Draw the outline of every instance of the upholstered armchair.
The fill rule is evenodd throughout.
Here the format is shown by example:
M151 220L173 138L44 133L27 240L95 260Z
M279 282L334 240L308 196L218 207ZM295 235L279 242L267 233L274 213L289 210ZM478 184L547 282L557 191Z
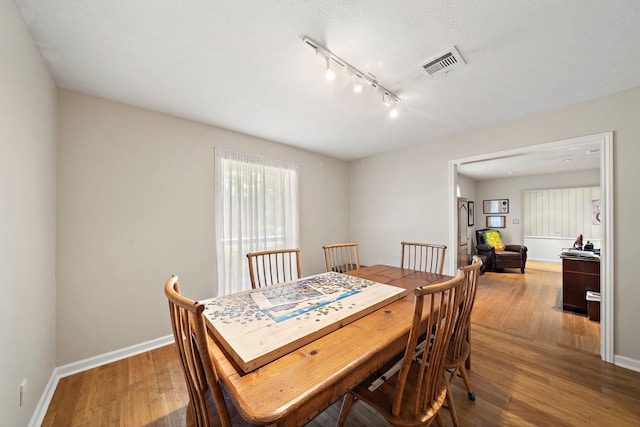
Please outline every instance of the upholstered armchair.
M486 256L486 270L491 271L498 271L507 268L519 268L524 274L527 257L527 247L523 245L504 245L500 231L491 229L476 230L476 235L477 243L476 248L479 256Z

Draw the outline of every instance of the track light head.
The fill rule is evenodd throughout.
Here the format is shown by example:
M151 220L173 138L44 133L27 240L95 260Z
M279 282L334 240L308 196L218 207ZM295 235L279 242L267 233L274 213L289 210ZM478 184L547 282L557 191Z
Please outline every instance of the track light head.
M384 92L382 97L382 101L384 104L384 105L388 107L391 106L391 97L389 93L388 92Z
M353 80L353 88L354 92L358 93L362 92L363 88L362 79L359 75L355 74L354 73Z
M389 115L391 118L395 118L398 116L399 112L397 108L397 99L393 97L389 96L389 102L384 104L391 108L389 108Z
M334 80L336 76L335 72L331 69L330 60L331 59L327 57L326 60L326 69L325 78L330 81Z

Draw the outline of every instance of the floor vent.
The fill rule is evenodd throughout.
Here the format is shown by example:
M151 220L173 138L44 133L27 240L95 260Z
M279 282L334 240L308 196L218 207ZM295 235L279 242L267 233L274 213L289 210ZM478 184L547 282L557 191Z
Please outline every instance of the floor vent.
M432 77L436 77L447 73L453 70L461 67L465 65L465 61L457 50L455 46L451 50L439 55L422 65L422 68Z

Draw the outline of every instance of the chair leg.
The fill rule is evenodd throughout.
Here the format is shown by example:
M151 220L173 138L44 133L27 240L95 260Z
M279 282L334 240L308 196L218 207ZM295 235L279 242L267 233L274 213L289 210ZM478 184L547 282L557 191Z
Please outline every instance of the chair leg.
M459 367L459 371L464 383L467 390L469 400L474 401L476 399L475 395L472 391L470 386L470 382L468 374L465 368L464 364Z
M356 402L357 398L354 394L348 392L344 397L340 413L337 422L336 427L343 427L354 403Z
M445 427L445 425L440 412L439 410L436 414L435 419L436 423L438 427Z
M454 427L458 427L458 423L457 414L455 408L453 396L451 392L450 381L447 381L445 377L446 389L446 397L447 403Z

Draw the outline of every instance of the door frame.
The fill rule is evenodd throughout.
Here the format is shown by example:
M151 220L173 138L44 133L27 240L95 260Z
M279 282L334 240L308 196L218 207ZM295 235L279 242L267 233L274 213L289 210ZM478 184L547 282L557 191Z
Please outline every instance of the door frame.
M517 155L524 155L554 149L579 146L583 144L589 144L598 143L600 148L600 192L601 196L602 230L603 234L601 244L602 253L601 264L600 343L600 355L602 360L614 364L614 270L613 266L614 254L614 204L613 161L613 131L602 133L505 150L450 160L448 166L449 199L449 246L455 249L457 240L457 167L461 164ZM454 257L449 257L447 269L451 273L456 271L456 265Z

